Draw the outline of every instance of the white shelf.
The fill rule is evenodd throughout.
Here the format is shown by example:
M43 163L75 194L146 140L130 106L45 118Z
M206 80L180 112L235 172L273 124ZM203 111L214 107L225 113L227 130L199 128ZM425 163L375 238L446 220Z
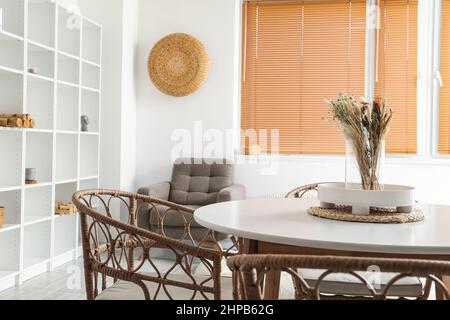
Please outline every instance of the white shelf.
M69 179L65 180L59 180L54 184L59 185L63 185L68 184L77 183L78 179Z
M76 249L77 244L76 239L77 231L76 227L77 223L77 215L69 215L67 216L62 216L55 220L55 240L54 255L57 256L72 250Z
M77 169L78 137L77 135L57 134L56 155L56 181L65 181L75 179L77 179Z
M87 115L89 119L89 127L88 125L89 132L83 132L83 134L98 134L99 130L99 125L100 95L96 92L89 91L85 90L82 90L81 99L81 115Z
M0 232L0 271L6 274L10 274L19 271L20 253L20 229L16 229L6 232Z
M25 217L25 221L24 224L25 226L29 226L37 224L44 222L50 221L51 219L51 217L33 216L27 216L29 217Z
M55 43L55 4L49 1L33 0L28 0L29 6L28 14L29 18L28 23L28 31L29 39L35 42L39 42L48 47L53 47Z
M44 50L52 52L54 51L54 48L50 46L46 45L42 43L30 40L29 39L28 44L33 46L42 50Z
M30 129L24 129L28 132L52 133L54 112L53 113L54 105L54 86L53 79L31 74L29 74L28 79L27 113L32 114L35 120L36 128Z
M41 263L50 259L50 251L51 229L51 220L40 221L40 222L24 226L24 268L27 268L36 264Z
M24 4L24 0L0 0L0 6L3 10L3 28L7 33L11 33L19 37L23 37L24 33L24 11L25 13Z
M95 93L99 93L101 91L98 89L90 87L82 86L82 89L88 91Z
M79 83L79 67L80 61L63 54L58 53L58 80L65 83L73 84L78 85Z
M83 62L82 67L82 86L85 88L91 88L95 90L98 90L100 86L100 68L94 66L90 64L87 64Z
M98 155L99 151L98 146L99 146L98 141L98 136L81 135L80 158L80 177L98 176L99 172L98 171Z
M7 41L11 40L16 41L23 41L23 37L17 35L4 30L0 30L0 41Z
M18 69L12 68L6 66L0 65L0 74L6 75L10 74L21 75L23 74L23 71Z
M28 72L27 74L30 82L44 82L53 83L54 81L54 79L53 78L41 75Z
M34 188L30 188L25 190L25 210L24 221L25 225L29 225L45 221L51 219L53 209L52 196L52 186L45 186L47 187Z
M45 182L52 181L53 155L53 135L46 133L26 132L26 141L27 145L26 150L26 168L35 168L37 173L37 182Z
M65 81L59 80L58 79L58 84L67 86L75 88L79 88L80 86L78 84Z
M11 186L15 186L22 185L22 170L21 166L22 158L22 131L14 131L4 131L0 132L0 145L4 150L8 150L8 152L2 152L2 155L0 157L0 167L8 170L2 170L2 172L0 175L0 185Z
M99 25L88 19L84 18L83 21L83 51L82 56L84 60L87 60L100 65L101 47L101 28Z
M38 72L32 74L40 75L46 78L54 78L54 52L41 46L34 45L30 43L28 45L28 69L33 68L37 68Z
M5 224L1 227L0 228L0 233L20 229L20 224Z
M80 45L81 41L80 32L80 17L77 16L65 9L59 7L58 20L58 50L65 52L78 57L80 56Z
M83 59L82 62L89 65L97 68L101 68L101 65L95 62L89 60Z
M16 70L23 68L23 53L24 55L23 46L23 41L10 37L6 37L5 35L0 33L0 65L9 68Z
M52 186L52 182L39 182L41 183L33 184L29 184L24 186L25 189L34 189L41 188L45 187Z
M81 59L77 56L60 50L58 50L58 53L62 56L69 59L75 60L79 60Z
M58 87L57 110L57 127L58 133L65 131L78 131L80 121L79 114L79 89L74 87L59 84Z
M23 110L23 76L18 73L8 72L0 67L0 107L1 113L13 113L11 114L21 113Z
M21 189L21 186L16 186L0 185L0 193L3 192L16 191Z
M13 286L19 281L24 281L47 271L50 266L55 266L75 258L79 241L79 215L55 217L55 201L70 202L74 193L81 188L99 188L98 158L100 122L101 54L101 27L92 21L78 16L74 16L51 0L0 0L0 6L3 10L3 28L0 32L0 113L6 114L27 113L32 114L37 126L31 129L0 127L0 147L5 151L0 158L0 167L5 168L0 175L0 206L5 207L4 225L0 230L0 290ZM24 179L27 167L37 168L38 184L26 185ZM89 132L81 132L80 115L87 115L90 120ZM35 75L27 70L34 67L38 69Z

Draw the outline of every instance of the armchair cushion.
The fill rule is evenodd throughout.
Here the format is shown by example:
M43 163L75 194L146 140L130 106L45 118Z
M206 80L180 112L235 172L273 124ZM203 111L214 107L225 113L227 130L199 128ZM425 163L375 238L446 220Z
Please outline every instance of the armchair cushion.
M170 182L164 182L160 183L140 188L137 193L144 195L163 200L168 201L169 199L170 192L171 186Z
M172 177L171 188L169 201L183 205L194 205L203 206L216 203L219 191L233 185L233 165L228 163L224 160L219 161L211 159L178 159L174 165Z

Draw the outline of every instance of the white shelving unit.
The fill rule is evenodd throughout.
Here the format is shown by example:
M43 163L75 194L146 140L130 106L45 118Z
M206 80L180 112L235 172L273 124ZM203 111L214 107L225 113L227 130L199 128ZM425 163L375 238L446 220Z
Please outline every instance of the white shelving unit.
M71 201L72 195L76 190L99 187L100 102L101 82L102 30L100 25L84 17L78 16L57 5L51 0L0 0L0 6L3 10L3 28L0 32L0 113L31 113L36 121L36 129L0 128L0 148L5 151L0 158L0 206L5 207L5 224L0 230L0 291L15 285L78 257L81 253L79 216L58 216L53 212L56 201ZM37 185L25 185L25 168L37 168ZM87 115L90 119L90 132L81 132L80 115ZM33 74L30 69L38 71Z

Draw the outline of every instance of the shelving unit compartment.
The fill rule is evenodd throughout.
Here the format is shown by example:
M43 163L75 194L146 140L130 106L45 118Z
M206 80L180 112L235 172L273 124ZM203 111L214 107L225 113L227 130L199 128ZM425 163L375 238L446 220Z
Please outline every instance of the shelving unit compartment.
M33 78L29 77L28 84L27 107L27 113L33 115L36 124L36 128L38 129L53 130L53 119L54 115L53 111L54 99L54 87L53 82L43 81L39 81Z
M40 75L49 78L54 78L54 52L50 50L32 44L28 44L28 69L35 68L36 70L34 74Z
M13 190L15 191L4 192L0 192L0 206L4 208L4 225L0 229L0 233L2 233L2 229L5 229L12 226L19 225L21 221L21 190Z
M23 265L25 269L32 266L49 260L50 256L51 227L51 222L49 221L39 223L25 226L24 231L24 244Z
M0 278L19 271L20 251L20 230L11 230L11 231L0 233Z
M28 14L29 18L28 27L28 35L30 40L43 44L50 47L54 48L55 38L55 4L50 1L34 0L29 0L29 7Z
M84 63L83 62L82 77L82 86L90 88L99 90L100 86L100 68L97 67L90 64Z
M76 193L77 189L77 185L76 181L71 183L65 183L57 184L55 188L55 202L71 202L73 194Z
M37 175L37 179L39 183L48 183L52 181L53 150L53 135L50 133L28 132L27 133L26 163L26 168L35 168Z
M0 188L18 186L22 185L22 139L22 131L0 131L0 145L4 150L0 157L0 168L3 168L2 173L0 176Z
M88 125L89 132L93 132L98 133L99 131L99 114L100 100L99 93L94 92L86 90L83 90L81 100L81 115L86 115L89 119L89 127Z
M15 74L9 73L4 73L0 72L0 113L6 113L11 114L22 113L23 109L23 79L22 75Z
M0 0L0 6L3 10L3 30L14 34L23 37L24 33L24 0Z
M82 136L81 138L80 155L80 159L81 163L80 168L80 177L83 178L95 176L98 176L98 136Z
M23 69L23 41L10 37L5 36L0 38L0 66L14 69L22 71Z
M83 53L82 55L83 59L99 64L100 64L101 48L101 28L98 26L85 19L83 21Z
M33 188L25 190L25 223L36 221L44 218L51 217L51 213L53 209L52 198L52 186L47 186L45 187Z
M55 224L54 229L55 233L54 240L55 238L54 255L57 256L63 254L67 252L76 248L77 242L76 238L77 226L77 215L71 215L69 216L62 216L55 220Z
M62 54L58 54L58 80L70 83L75 85L79 85L79 65L80 61Z
M57 114L57 130L72 131L78 131L79 126L80 122L79 113L79 89L75 87L60 84L58 85Z
M56 143L56 181L58 182L72 180L77 180L77 166L78 136L71 134L57 134Z
M78 189L83 190L94 189L98 189L99 185L99 183L98 179L88 179L86 180L81 180L80 183L80 188Z
M78 57L80 56L80 45L81 41L80 34L81 17L80 17L69 10L60 7L58 17L58 41L59 45L58 50L65 52Z

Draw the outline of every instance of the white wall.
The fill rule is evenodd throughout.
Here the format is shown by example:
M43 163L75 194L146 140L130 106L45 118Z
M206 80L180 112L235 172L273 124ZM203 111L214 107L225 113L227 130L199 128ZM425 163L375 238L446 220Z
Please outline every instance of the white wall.
M234 35L235 25L235 0L140 0L138 61L137 132L137 175L136 179L137 187L158 181L169 179L172 147L171 136L174 130L181 128L192 130L194 121L202 121L205 125L205 129L212 128L223 130L232 128L234 123L233 110L236 93L235 80L236 72L234 53L236 43ZM188 33L199 39L207 49L210 59L210 71L205 83L197 92L189 96L180 98L171 97L158 91L150 81L147 70L147 62L150 51L159 39L171 33L178 32Z

